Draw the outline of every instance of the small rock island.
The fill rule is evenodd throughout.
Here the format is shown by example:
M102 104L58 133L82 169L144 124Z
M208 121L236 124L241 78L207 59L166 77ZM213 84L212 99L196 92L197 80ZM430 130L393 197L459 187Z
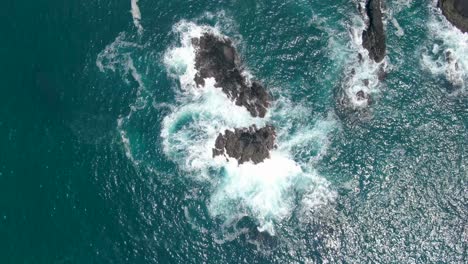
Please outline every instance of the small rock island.
M275 146L275 140L276 136L275 129L272 125L268 125L265 127L258 129L254 126L247 128L235 129L234 131L226 130L224 134L219 134L216 140L215 147L213 150L213 156L224 155L226 154L231 157L237 159L239 164L250 161L257 164L270 157L270 152Z
M194 79L195 83L199 86L205 85L205 78L215 78L215 88L220 88L236 105L245 107L253 117L264 118L270 105L270 95L262 85L255 81L250 81L245 75L238 55L230 39L210 33L204 33L201 37L192 39L192 43L196 50L195 62L195 66L197 73ZM239 165L246 162L260 163L270 157L270 152L275 146L276 133L274 127L270 125L260 128L253 125L249 127L239 128L235 128L234 131L229 130L225 130L224 134L220 133L216 140L213 150L213 157L225 155L237 159Z

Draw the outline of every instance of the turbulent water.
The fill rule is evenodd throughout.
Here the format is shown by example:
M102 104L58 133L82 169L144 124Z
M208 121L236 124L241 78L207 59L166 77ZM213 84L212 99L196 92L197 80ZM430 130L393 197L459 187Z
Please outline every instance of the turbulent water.
M120 27L112 26L112 35L93 43L77 73L80 77L75 91L62 96L76 108L60 122L74 143L73 156L89 158L89 169L79 169L88 165L70 160L76 170L58 169L56 175L79 175L90 179L85 182L69 179L56 197L68 201L80 209L72 214L77 232L76 252L47 240L43 245L51 254L37 252L28 260L51 263L260 263L466 263L468 234L467 160L468 128L468 37L450 24L436 7L436 1L410 0L386 0L384 7L384 25L387 36L387 57L376 64L361 45L367 18L358 10L365 2L356 0L317 1L160 1L128 0L129 4L113 7L128 15ZM248 80L259 80L274 98L265 118L252 117L247 109L234 103L209 79L199 88L195 83L195 48L190 40L206 32L231 39L240 55ZM254 125L260 128L270 123L276 127L277 145L270 158L256 165L249 162L239 165L235 159L211 156L216 138L224 130ZM85 199L89 191L74 191L74 188L91 189L97 202ZM66 226L67 218L56 220L52 212L49 218L59 226ZM359 100L355 94L362 89L372 100ZM6 260L16 262L27 259L16 253ZM86 206L79 207L79 200L84 198ZM385 78L378 78L384 70Z

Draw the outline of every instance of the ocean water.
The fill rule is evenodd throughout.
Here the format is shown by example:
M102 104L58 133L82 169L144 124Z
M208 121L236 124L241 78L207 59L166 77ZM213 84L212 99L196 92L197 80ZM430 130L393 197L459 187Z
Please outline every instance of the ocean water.
M226 1L153 1L141 0L78 2L40 1L9 1L0 11L5 20L0 29L3 36L0 47L2 86L0 92L0 263L423 263L466 263L468 234L467 158L468 152L468 37L449 24L431 0L387 0L384 9L387 38L387 58L379 64L369 60L360 42L365 22L357 7L363 2L356 0L260 1L248 0ZM234 104L208 78L204 87L195 86L194 50L190 39L207 31L233 40L250 80L257 80L266 86L274 99L265 119L253 118L247 110ZM273 124L278 131L277 145L270 159L257 165L212 157L211 150L220 131L253 125ZM371 104L358 100L354 94L363 89L372 96ZM382 82L378 79L380 67L388 74Z

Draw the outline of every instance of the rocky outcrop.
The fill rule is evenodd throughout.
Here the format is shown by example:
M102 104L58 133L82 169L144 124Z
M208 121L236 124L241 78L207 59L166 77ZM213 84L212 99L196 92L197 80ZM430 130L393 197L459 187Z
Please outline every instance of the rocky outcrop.
M366 12L368 19L368 25L362 36L363 46L365 48L369 51L369 57L376 62L380 62L384 59L386 52L386 38L384 30L382 13L381 8L381 0L367 0L366 5Z
M225 155L237 159L239 164L250 161L257 164L270 157L270 152L275 146L275 141L276 135L274 127L270 125L259 129L257 129L255 125L248 128L237 128L233 131L226 129L224 134L219 134L216 140L215 147L213 150L213 157L221 155Z
M439 0L438 5L441 10L443 14L447 19L449 21L455 26L465 33L468 32L468 0Z
M251 82L246 78L241 65L239 57L230 39L209 33L204 33L198 38L193 38L192 43L196 50L195 67L197 71L194 80L198 86L204 86L206 78L215 78L215 88L220 88L236 105L245 107L253 117L265 117L267 110L270 105L270 96L266 90L262 85L255 81ZM247 128L235 128L234 131L226 130L224 134L220 133L216 140L213 150L213 157L222 155L237 159L239 164L250 162L257 164L270 157L270 152L275 146L275 141L276 135L274 127L270 125L259 129L254 125Z
M361 48L357 55L358 61L345 78L344 84L337 98L337 101L344 112L361 112L366 111L367 107L373 103L372 93L378 84L386 78L386 62L382 62L386 54L386 37L383 22L383 16L381 8L382 0L366 0L358 5L358 9L365 21L366 27L362 33L362 47L369 51L364 53ZM367 75L368 72L372 72L372 76ZM371 60L377 63L368 63Z
M192 43L196 49L195 68L198 71L194 79L197 85L205 85L204 78L214 78L216 82L215 87L222 89L225 94L239 106L243 106L255 117L264 117L270 104L270 96L264 87L256 82L249 83L243 73L238 55L230 39L216 36L210 33L204 33L201 37L192 39Z

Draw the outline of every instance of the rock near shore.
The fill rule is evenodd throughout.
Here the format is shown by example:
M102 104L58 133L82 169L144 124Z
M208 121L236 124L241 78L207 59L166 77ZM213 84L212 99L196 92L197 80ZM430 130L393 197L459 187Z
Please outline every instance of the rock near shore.
M237 128L233 131L226 129L224 134L219 134L216 140L215 147L213 150L213 157L224 155L237 159L239 164L250 161L257 164L270 157L270 150L275 149L275 141L276 135L275 128L269 124L268 126L258 129L254 126L247 128Z
M205 83L204 78L214 78L216 82L215 87L220 88L236 105L245 107L253 117L264 117L270 104L270 96L264 87L257 82L250 83L243 72L238 55L230 39L222 37L209 33L204 33L201 37L192 39L192 43L196 49L195 68L198 71L194 79L197 85L203 86Z
M381 0L367 0L366 5L366 13L368 17L369 21L368 26L364 31L362 36L363 46L365 48L369 51L369 57L376 62L380 62L384 59L386 52L386 38L384 30L383 21L383 17L381 9Z

